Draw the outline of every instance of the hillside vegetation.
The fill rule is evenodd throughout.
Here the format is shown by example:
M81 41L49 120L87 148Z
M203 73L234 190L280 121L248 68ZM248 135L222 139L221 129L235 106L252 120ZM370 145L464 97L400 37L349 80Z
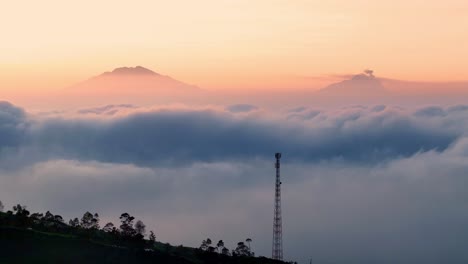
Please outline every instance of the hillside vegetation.
M99 225L99 215L86 212L81 220L73 219L66 225L61 216L54 215L49 212L45 214L30 214L24 206L18 205L6 213L0 212L0 263L121 263L188 263L198 264L225 263L229 264L246 263L279 264L283 262L261 257L255 257L249 246L242 242L238 242L238 247L234 250L230 251L224 247L223 241L219 241L217 245L213 247L210 239L203 240L200 248L192 248L180 246L172 246L167 243L157 242L154 233L150 232L149 239L145 239L145 225L140 221L133 223L134 217L125 213L120 217L121 223L119 228L115 227L110 222L101 229ZM251 243L250 238L246 242Z

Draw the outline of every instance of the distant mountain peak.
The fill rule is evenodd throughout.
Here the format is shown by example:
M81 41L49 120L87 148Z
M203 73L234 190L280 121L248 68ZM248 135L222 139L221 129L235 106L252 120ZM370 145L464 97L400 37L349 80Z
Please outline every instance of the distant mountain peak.
M375 77L372 70L365 70L364 72L353 76L349 79L336 83L330 85L320 90L319 89L319 93L324 95L341 96L377 96L388 95L388 92L381 82L379 78Z
M373 73L375 71L371 70L366 70L362 73L352 76L351 80L357 80L355 81L362 80L375 80L376 78Z
M193 85L190 85L172 78L169 76L160 74L141 66L137 66L135 67L122 67L116 68L112 71L108 71L72 86L73 90L84 94L88 92L107 94L112 93L112 94L143 95L160 95L165 94L171 96L178 93L185 93L190 90L198 92L199 88Z
M122 67L116 68L112 71L103 73L102 75L110 75L114 76L125 75L154 75L159 76L159 74L153 71L148 69L141 66L137 66L135 67Z

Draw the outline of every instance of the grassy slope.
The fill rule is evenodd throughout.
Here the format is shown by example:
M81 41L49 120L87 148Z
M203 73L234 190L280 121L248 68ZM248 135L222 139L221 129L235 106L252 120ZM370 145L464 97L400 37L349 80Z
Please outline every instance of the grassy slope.
M179 247L174 247L164 244L158 244L155 252L147 252L140 250L121 248L99 242L78 238L71 235L41 232L25 229L10 227L0 227L0 263L78 263L98 263L102 264L109 263L172 263L193 264L230 263L234 264L241 263L248 263L252 264L263 263L267 264L282 263L263 258L230 257L209 253L201 253L193 248Z
M0 248L2 252L0 255L0 263L153 263L156 261L162 263L193 263L167 254L157 252L153 253L120 248L101 244L91 241L64 236L60 234L50 234L28 230L12 228L4 228L0 227Z

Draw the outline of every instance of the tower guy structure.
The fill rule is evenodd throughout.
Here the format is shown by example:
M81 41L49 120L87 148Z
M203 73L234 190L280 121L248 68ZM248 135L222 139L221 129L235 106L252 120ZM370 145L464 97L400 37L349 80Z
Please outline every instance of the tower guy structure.
M281 153L276 153L275 155L276 161L275 165L276 171L275 195L274 213L273 232L272 258L276 260L283 260L282 236L282 225L281 202L281 188L280 169L280 165Z

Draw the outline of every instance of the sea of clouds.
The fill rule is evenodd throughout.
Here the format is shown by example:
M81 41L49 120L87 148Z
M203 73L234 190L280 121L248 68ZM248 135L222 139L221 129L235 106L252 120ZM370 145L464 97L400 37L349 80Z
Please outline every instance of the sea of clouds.
M461 105L406 108L386 105L360 105L331 109L298 107L274 112L251 105L240 105L196 107L177 106L139 107L131 105L111 105L69 112L33 113L7 102L0 102L0 198L9 208L15 203L26 204L31 211L50 211L68 218L82 215L87 210L100 213L105 221L117 223L120 213L128 212L145 222L161 241L197 247L204 238L222 239L232 248L236 242L251 236L256 254L270 256L272 231L274 168L274 152L282 152L284 239L285 257L305 263L310 256L320 263L466 263L468 259L468 193L465 189L468 184L468 106Z

